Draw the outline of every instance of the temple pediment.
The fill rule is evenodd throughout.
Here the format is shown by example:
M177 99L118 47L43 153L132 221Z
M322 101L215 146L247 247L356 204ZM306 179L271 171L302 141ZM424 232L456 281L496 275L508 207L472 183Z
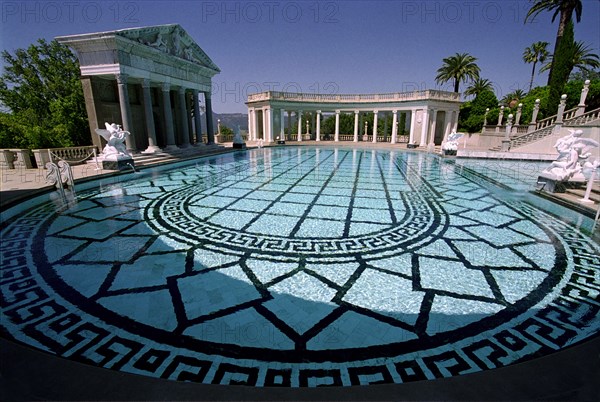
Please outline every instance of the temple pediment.
M179 24L164 25L121 30L115 31L115 35L132 40L138 43L166 54L197 64L220 73L220 70L210 58L199 46L187 32Z

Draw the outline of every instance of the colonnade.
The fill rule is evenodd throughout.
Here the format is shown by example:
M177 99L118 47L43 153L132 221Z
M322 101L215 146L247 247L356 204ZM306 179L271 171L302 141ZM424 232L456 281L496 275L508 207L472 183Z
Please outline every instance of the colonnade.
M341 141L340 130L340 113L354 113L353 133L341 133L345 134L352 134L352 142L359 142L360 113L372 112L374 117L372 127L365 127L362 135L371 135L371 140L374 144L378 141L377 134L379 122L379 115L385 112L392 112L392 127L390 141L393 144L398 142L398 130L399 114L406 113L406 121L410 121L409 138L408 143L424 146L432 144L439 145L452 132L457 130L458 120L458 111L449 109L424 107L420 108L413 107L409 109L362 109L346 110L338 109L334 110L335 116L335 127L333 135L333 142ZM286 111L288 115L288 133L287 140L303 141L308 133L312 140L313 138L307 127L303 132L302 118L304 111L316 112L316 128L314 124L309 125L315 127L314 140L319 141L323 140L321 130L322 109L293 109L276 108L269 106L263 107L249 107L248 114L249 140L254 141L261 139L267 142L273 142L278 137L282 139L286 138L284 123L284 118ZM292 137L291 124L291 113L295 113L297 121L296 135ZM440 131L437 126L440 119L440 113L443 113L443 126ZM444 134L436 140L436 131Z
M204 143L201 127L200 97L202 93L205 101L205 113L207 132L207 144L214 144L214 132L212 118L212 107L210 90L205 92L180 86L175 86L167 82L154 82L144 77L141 81L144 122L148 146L143 153L152 153L161 151L158 145L152 102L152 87L159 87L161 95L157 102L162 105L161 110L161 120L164 124L164 137L165 150L174 150ZM129 84L130 78L127 74L117 74L115 78L117 83L119 106L122 122L122 129L131 133L126 140L126 146L129 151L138 151L137 141L141 141L140 135L133 130L133 124L131 106L129 99L129 85L138 83L140 79L133 79ZM176 104L174 109L171 100L173 91ZM178 131L176 134L174 119L178 119Z

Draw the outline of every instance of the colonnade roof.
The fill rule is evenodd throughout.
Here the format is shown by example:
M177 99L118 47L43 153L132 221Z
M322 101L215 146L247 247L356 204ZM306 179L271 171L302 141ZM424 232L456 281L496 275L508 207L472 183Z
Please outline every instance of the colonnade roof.
M259 107L269 105L278 108L283 108L307 110L333 110L338 109L344 111L358 110L362 111L375 109L391 110L396 108L400 110L407 108L422 106L444 108L457 111L461 102L459 93L435 90L419 90L421 91L400 92L377 94L325 94L270 91L250 94L246 103L247 107Z

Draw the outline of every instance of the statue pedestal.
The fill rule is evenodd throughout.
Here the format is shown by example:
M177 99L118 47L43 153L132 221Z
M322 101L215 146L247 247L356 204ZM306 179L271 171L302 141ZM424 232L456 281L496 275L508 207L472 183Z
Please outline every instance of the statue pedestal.
M551 193L564 193L568 189L575 189L580 188L585 185L585 181L566 181L542 175L537 178L537 184L539 189Z
M277 144L280 145L285 145L285 140L277 140Z
M419 147L420 146L416 143L408 143L407 146L408 149L415 149Z
M129 156L117 155L110 155L102 159L102 165L103 169L110 170L125 170L134 169L135 165L134 159Z
M236 149L246 149L246 144L242 142L243 143L233 143L233 148Z
M504 152L509 152L510 150L510 140L504 139L502 140L501 151Z

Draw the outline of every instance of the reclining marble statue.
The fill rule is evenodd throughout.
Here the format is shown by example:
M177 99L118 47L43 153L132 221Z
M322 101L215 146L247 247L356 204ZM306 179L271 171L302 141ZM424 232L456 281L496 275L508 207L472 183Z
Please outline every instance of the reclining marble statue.
M598 165L598 158L592 156L599 143L591 138L582 138L583 130L569 130L569 134L557 140L554 146L559 155L555 161L541 173L538 179L538 183L545 183L545 190L552 192L563 192L566 187L577 187L585 183L591 173Z
M110 124L105 122L106 129L96 129L95 132L106 140L106 144L101 154L99 159L102 160L103 168L110 170L120 170L134 167L134 161L131 155L127 150L125 145L126 137L131 134L127 131L122 130L121 126L114 123Z

